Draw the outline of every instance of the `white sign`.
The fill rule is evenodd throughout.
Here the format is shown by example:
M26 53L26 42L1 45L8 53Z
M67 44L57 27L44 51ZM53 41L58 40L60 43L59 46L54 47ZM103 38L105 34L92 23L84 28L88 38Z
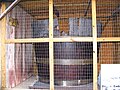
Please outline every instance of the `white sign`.
M101 90L120 90L120 64L102 64L101 67Z

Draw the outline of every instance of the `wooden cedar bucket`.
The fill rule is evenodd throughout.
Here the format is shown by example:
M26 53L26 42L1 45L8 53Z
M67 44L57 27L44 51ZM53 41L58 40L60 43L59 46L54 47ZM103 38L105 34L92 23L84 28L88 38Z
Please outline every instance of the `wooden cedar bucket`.
M93 68L92 55L93 57L92 50L92 44L90 41L89 43L83 42L73 42L75 43L69 42L64 42L60 43L54 43L54 81L55 85L70 86L76 85L85 84L92 82L93 78ZM37 60L38 70L39 81L46 83L49 83L49 43L35 43L34 46Z

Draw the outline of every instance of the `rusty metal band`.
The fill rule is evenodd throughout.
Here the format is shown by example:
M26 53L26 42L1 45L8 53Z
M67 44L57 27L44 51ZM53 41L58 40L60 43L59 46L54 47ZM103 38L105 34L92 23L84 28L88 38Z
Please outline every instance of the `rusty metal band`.
M91 59L55 59L54 62L55 65L84 65L93 64L93 60ZM36 63L43 64L48 64L49 62L49 58L37 58Z

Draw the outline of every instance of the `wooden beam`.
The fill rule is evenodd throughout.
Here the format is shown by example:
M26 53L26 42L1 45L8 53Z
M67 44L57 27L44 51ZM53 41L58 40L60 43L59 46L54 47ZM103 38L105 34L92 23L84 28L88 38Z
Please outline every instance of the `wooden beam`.
M8 39L4 42L6 42L6 44L17 43L34 43L45 42L49 42L49 38L33 38L29 39Z
M91 37L58 37L60 38L56 38L50 39L54 42L92 42L93 40L93 38ZM35 38L37 39L34 38L32 39L8 39L4 42L7 44L16 43L35 43L44 42L48 42L51 40L48 38ZM63 38L64 38L64 39L63 40Z
M65 37L61 38L54 38L53 41L56 42L92 42L93 40L93 38L91 37Z
M93 38L91 37L61 37L57 38L53 38L52 41L55 42L92 42L93 40ZM8 39L4 42L7 44L16 43L34 43L45 42L49 42L50 39L48 38L33 38L29 39ZM100 37L102 38L97 38L97 42L119 42L120 41L120 37Z
M70 18L74 17L79 18L84 16L84 13L79 13L75 14L63 14L59 16L59 19L63 19L62 18L64 19L68 18L72 17ZM38 15L37 17L37 15L32 17L35 19L48 19L48 16L42 16ZM91 14L86 15L89 17L91 17ZM54 15L54 17L55 17L55 16Z
M1 73L2 75L1 70L1 62L2 60L1 55L2 57L1 53L2 54L1 50L2 46L1 48L2 39L1 34L2 36L1 31L1 29L0 30L0 90L1 88L1 76L2 78ZM1 24L2 24L0 20L0 28L1 27L3 26ZM0 9L1 10L1 6ZM0 12L1 15L1 11Z
M5 17L1 20L2 26L0 30L1 30L1 53L2 51L1 56L1 65L2 69L1 67L2 71L2 88L5 88L6 86L6 60L5 55L6 57L6 53L5 50L6 52L5 47L6 49L5 44L5 38L6 34L5 36L6 28L6 17ZM0 4L2 5L1 10L2 8L2 12L5 11L6 7L6 4L4 3Z
M26 89L22 88L24 89L20 88L5 88L1 90L50 90L48 89Z
M120 42L120 37L100 37L102 38L97 38L97 42Z
M96 18L96 0L92 0L92 23L93 37L93 90L97 90L97 31Z
M50 79L50 90L54 90L54 59L53 48L54 50L53 43L53 0L49 0L49 40L50 38L49 43L49 65Z
M71 13L67 14L60 14L59 19L65 19L74 17L77 18L84 17L84 13ZM32 16L34 17L32 18L37 19L48 19L49 18L47 14L42 15L41 13L41 15L39 14L40 15L37 14ZM107 14L98 12L97 16L97 18L102 19L104 18L102 16L107 17L111 15L110 13ZM90 18L93 16L91 15L93 14L89 13L88 12L87 17L91 17ZM106 18L103 19L107 20L106 19ZM54 18L56 17L55 15Z

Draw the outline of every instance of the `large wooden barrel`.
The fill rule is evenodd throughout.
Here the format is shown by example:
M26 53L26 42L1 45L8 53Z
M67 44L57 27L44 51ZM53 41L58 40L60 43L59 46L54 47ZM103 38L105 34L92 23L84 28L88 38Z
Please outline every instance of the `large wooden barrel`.
M92 42L57 42L59 43L54 43L54 76L55 84L58 85L74 85L85 84L91 82L93 78L93 60L92 62L93 56L93 47ZM42 82L49 83L49 43L45 42L46 43L34 43L34 46L36 55L36 59L38 67L38 72L39 80ZM80 18L79 21L80 26L79 24L78 26L78 19L74 18L70 18L69 21L69 28L70 26L69 35L71 36L74 35L72 36L92 37L92 20L90 19ZM33 21L32 25L33 29L33 38L43 38L48 37L49 33L48 32L48 20L40 20L36 21ZM63 32L61 37L60 34L59 30L55 31L57 28L55 29L54 27L53 34L55 38L57 36L62 38L63 35L64 37L65 38L70 36L67 36ZM99 21L99 23L97 23L97 36L100 37L102 32L102 25ZM59 26L58 21L57 19L54 19L54 26ZM98 42L98 50L100 45Z
M58 43L54 43L54 75L55 85L71 86L74 85L86 84L92 82L93 76L93 71L92 52L92 43L90 42L60 42ZM36 57L37 58L38 72L39 80L42 82L49 83L49 43L35 43L34 45L35 49Z

